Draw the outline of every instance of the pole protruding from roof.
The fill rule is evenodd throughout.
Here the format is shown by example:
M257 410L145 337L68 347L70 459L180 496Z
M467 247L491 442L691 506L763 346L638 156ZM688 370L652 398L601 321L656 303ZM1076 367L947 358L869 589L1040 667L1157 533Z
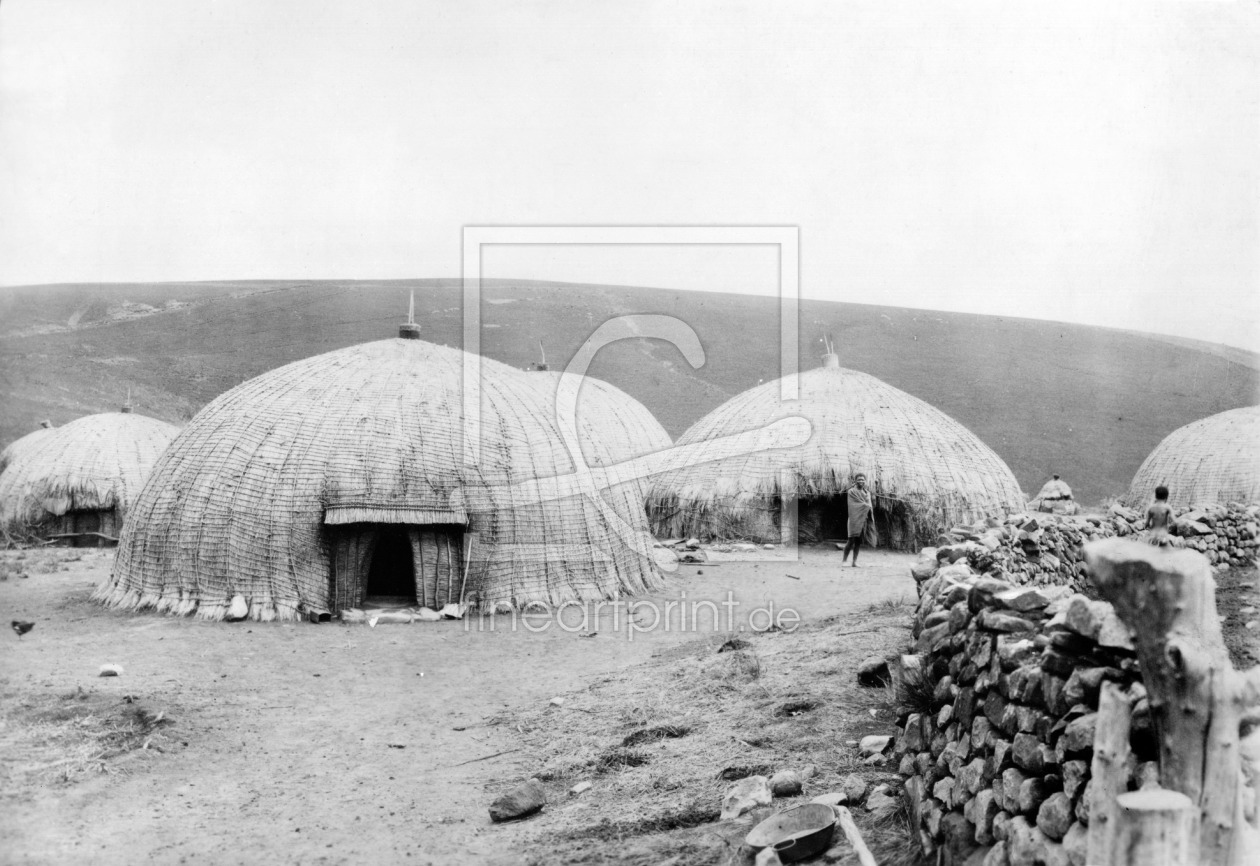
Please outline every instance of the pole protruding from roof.
M827 351L822 355L823 367L829 369L838 369L840 365L838 356L834 350L834 344L829 337L824 336L823 340Z
M128 385L126 400L120 411L123 413L131 413L133 408L131 404L131 389Z
M404 339L419 339L421 330L419 325L414 322L414 290L412 290L410 296L407 322L399 326L399 336Z
M540 356L541 360L535 367L536 370L541 371L547 371L550 369L545 357L545 349L541 340L539 342Z

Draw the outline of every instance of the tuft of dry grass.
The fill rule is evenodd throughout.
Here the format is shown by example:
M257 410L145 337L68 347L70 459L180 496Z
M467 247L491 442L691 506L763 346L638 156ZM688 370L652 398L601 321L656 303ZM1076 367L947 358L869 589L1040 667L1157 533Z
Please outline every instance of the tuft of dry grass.
M762 672L760 660L754 649L742 649L724 653L706 664L707 671L715 683L731 687L753 682L759 678Z
M922 670L903 670L895 680L895 701L900 711L907 713L918 713L931 716L935 711L934 685Z
M119 697L84 690L81 686L74 691L60 695L22 696L9 691L0 702L0 728L3 732L0 753L0 792L14 794L34 784L69 783L86 776L114 772L118 758L138 750L162 750L163 729L172 723L163 712L155 713L145 708L132 696Z
M692 726L682 725L661 725L635 731L625 737L621 744L626 747L632 747L662 739L677 739L685 736L692 731Z
M646 765L651 762L651 756L642 750L616 747L601 753L591 764L596 774L603 774Z
M908 609L906 598L902 595L895 599L885 599L881 601L873 603L866 608L866 613L878 614L897 613Z

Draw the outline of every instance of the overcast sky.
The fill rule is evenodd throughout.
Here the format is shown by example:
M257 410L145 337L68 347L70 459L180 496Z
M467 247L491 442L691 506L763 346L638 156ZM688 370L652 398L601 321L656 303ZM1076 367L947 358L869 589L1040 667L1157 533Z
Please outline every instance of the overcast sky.
M1260 349L1260 4L1204 2L1101 4L680 3L432 2L198 0L6 0L0 8L0 284L248 278L421 277L458 275L462 225L751 224L801 227L801 292L809 297L1065 320L1163 332ZM761 252L519 249L487 252L486 275L773 293L774 267Z

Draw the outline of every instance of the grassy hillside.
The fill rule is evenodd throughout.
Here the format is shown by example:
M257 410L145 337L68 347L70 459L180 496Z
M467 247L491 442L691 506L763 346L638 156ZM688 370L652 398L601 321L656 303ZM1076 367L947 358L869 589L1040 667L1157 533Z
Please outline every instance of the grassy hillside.
M1260 377L1256 356L1215 346L1108 329L1017 319L808 301L800 313L801 368L817 365L822 333L834 336L842 365L868 372L936 406L973 430L1006 460L1030 495L1053 472L1062 473L1083 500L1096 501L1124 490L1143 457L1170 431L1197 418L1259 401ZM130 387L135 411L180 423L225 389L278 365L362 341L394 336L412 288L426 340L460 346L462 329L459 281L446 280L279 282L275 281L116 285L75 285L0 289L0 444L27 433L44 417L61 424L81 415L118 408ZM602 351L591 370L644 402L674 436L725 399L778 373L778 313L775 299L668 290L489 280L483 294L482 351L488 356L523 368L537 359L539 339L554 367L565 362L595 326L617 313L646 312L673 314L694 326L706 348L706 364L693 371L674 348L652 341L626 341Z

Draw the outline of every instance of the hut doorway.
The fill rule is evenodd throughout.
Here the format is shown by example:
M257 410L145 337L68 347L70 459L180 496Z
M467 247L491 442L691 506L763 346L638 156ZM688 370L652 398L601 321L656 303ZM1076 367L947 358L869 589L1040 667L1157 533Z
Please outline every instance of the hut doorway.
M368 571L365 603L387 606L413 606L416 602L416 585L410 541L406 527L382 526L372 551Z
M797 539L799 543L819 543L831 541L843 541L847 536L847 502L843 496L820 496L816 497L803 497L798 500L798 528Z
M420 522L414 518L433 518L432 512L418 513L417 509L330 509L325 514L325 530L328 538L331 567L329 596L333 612L362 607L370 602L374 606L424 606L437 610L461 598L466 523L461 522ZM440 518L463 516L452 513L440 513Z
M46 536L48 540L76 547L93 546L111 546L117 543L120 522L114 509L106 510L73 510L53 519Z
M799 500L798 527L798 539L801 543L844 542L848 535L848 504L846 495L803 497ZM877 498L873 513L878 540L877 547L882 549L913 550L927 542L915 537L908 510L903 503L893 500L889 507L885 507L884 501Z

